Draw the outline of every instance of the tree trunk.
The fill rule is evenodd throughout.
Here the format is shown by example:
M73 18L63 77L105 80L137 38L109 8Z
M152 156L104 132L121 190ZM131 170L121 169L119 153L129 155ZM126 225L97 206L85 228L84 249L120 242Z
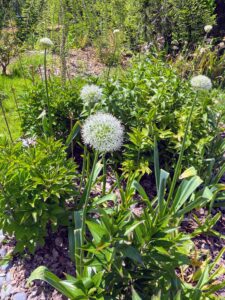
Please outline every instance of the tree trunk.
M2 65L2 75L7 75L7 71L6 73L7 69L7 65Z

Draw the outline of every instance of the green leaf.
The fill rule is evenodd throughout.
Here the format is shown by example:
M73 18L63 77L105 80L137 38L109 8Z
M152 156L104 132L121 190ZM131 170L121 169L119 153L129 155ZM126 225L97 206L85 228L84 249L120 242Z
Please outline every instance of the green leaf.
M65 145L68 147L70 144L78 134L80 131L81 125L80 127L80 123L78 120L73 127L68 137L67 138Z
M184 204L187 200L201 184L202 182L202 181L199 176L195 176L188 180L183 180L177 191L173 202L170 210L174 213L176 213Z
M127 246L120 252L122 252L124 256L129 258L141 264L143 264L143 262L140 252L135 248L131 246Z
M86 223L94 239L94 242L98 244L99 243L100 243L104 236L105 237L109 238L109 237L108 233L106 229L106 227L105 229L102 225L92 221L86 221Z
M189 168L182 173L179 177L180 180L187 178L192 177L197 175L197 172L195 168L193 167L191 167Z
M124 234L125 236L129 234L134 231L135 227L136 228L141 224L145 222L144 220L137 222L133 224L127 228Z
M132 286L132 300L142 300L142 299L138 294L134 288Z
M45 267L43 266L41 266L39 267L33 271L28 280L28 284L35 280L42 280L46 282L61 293L70 299L73 299L73 293L72 293L65 287L61 284L61 280L55 275L51 272Z
M156 137L154 137L154 138L154 164L155 174L155 178L157 190L159 193L159 189L160 175L159 158L158 148L157 141Z
M159 183L158 196L159 212L161 216L163 215L164 211L164 197L166 190L166 183L169 176L169 173L161 169L160 172Z
M198 289L201 289L204 285L208 283L209 277L209 267L207 264L198 282L197 283L196 287L194 288Z

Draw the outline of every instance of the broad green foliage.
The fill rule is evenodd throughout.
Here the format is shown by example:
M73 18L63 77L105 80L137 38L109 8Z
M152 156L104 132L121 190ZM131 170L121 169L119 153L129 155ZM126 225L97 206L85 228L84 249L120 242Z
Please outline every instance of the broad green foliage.
M152 57L137 63L121 78L106 84L105 88L106 94L107 109L122 120L129 132L129 141L126 146L124 157L123 168L125 172L133 171L137 171L142 173L149 172L148 168L152 159L152 153L154 136L158 136L161 163L166 169L170 169L177 159L177 151L180 149L186 123L195 95L188 82L181 79L170 66L166 64L159 59ZM211 143L218 132L216 120L216 111L214 111L214 104L209 94L201 93L198 97L196 105L193 114L185 148L185 156L183 159L184 168L193 164L199 168L203 167L203 159L208 157L214 157L212 153L208 153Z
M73 183L75 176L76 165L71 161L66 159L66 152L60 141L55 141L52 139L45 139L41 140L37 140L35 145L25 146L21 142L11 145L2 143L0 149L0 227L7 233L15 236L17 243L16 250L21 251L27 248L32 252L38 244L43 244L47 231L48 224L55 228L62 223L62 218L65 214L65 201L69 199L75 193Z

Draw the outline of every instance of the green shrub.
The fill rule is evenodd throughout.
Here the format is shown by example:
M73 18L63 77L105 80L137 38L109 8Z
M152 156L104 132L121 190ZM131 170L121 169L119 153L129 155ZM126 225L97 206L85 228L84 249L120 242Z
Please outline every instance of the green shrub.
M82 80L76 80L70 83L63 84L55 77L53 82L51 79L49 82L49 92L51 111L53 122L53 130L56 137L65 139L68 135L70 131L70 126L71 118L75 120L79 119L83 106L80 98L79 97L79 93L80 87ZM46 92L45 87L43 83L39 83L28 92L23 98L25 104L22 109L22 127L24 132L30 135L34 135L41 136L43 133L43 129L42 118L38 116L40 116L44 110L47 110L47 105Z
M106 109L114 115L122 120L129 132L128 142L125 148L123 164L124 172L137 171L144 173L149 171L147 166L151 165L152 157L153 142L154 136L157 136L159 141L159 149L161 160L161 165L168 170L175 164L184 134L184 130L185 126L195 94L188 81L181 79L171 67L159 59L152 57L137 63L120 79L107 83L105 87L106 101ZM210 94L202 92L198 94L197 104L194 110L190 127L186 143L185 156L183 160L183 166L188 167L191 165L198 166L198 169L204 165L204 159L209 156L213 158L213 153L209 152L210 146L218 132L216 120L216 114L215 105Z
M65 212L65 201L69 199L74 193L73 179L75 178L75 172L76 166L72 161L67 160L65 150L60 141L55 141L52 139L44 139L42 140L37 140L35 145L27 147L21 142L12 145L3 142L0 147L0 226L4 232L15 236L17 243L16 251L21 251L27 248L32 252L38 244L43 244L47 229L48 223L54 228L63 223L60 219Z

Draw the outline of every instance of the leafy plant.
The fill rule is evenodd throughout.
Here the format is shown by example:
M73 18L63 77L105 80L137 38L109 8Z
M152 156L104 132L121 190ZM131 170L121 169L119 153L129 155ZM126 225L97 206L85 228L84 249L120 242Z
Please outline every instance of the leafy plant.
M106 109L113 114L121 119L129 132L128 141L126 144L122 164L123 171L127 174L130 172L148 173L153 161L152 156L153 151L154 136L157 136L160 158L160 163L162 167L169 171L176 164L177 158L177 150L180 149L183 136L184 136L185 126L195 95L189 84L180 78L173 69L159 58L151 56L136 63L120 78L108 83L105 86L106 102ZM185 155L182 162L184 169L192 165L199 169L204 168L204 159L209 158L213 158L214 154L211 145L215 138L221 141L221 137L218 133L218 127L216 121L218 112L209 93L200 93L197 98L197 102L194 110L185 145Z
M207 187L202 187L202 180L197 176L194 167L181 174L182 181L177 188L173 185L167 190L167 184L169 177L169 173L159 169L159 159L156 141L154 159L157 194L153 199L149 198L140 184L135 180L135 176L130 176L125 189L121 187L120 180L117 180L117 188L119 188L121 200L119 204L116 196L112 194L86 202L85 211L85 220L91 235L85 234L86 244L83 243L82 234L84 212L78 211L74 214L75 224L74 237L73 241L74 245L73 249L76 263L76 278L66 274L66 280L61 280L44 267L40 267L31 274L28 282L38 279L44 280L70 299L112 299L131 298L144 299L148 297L160 297L157 299L174 299L179 296L185 299L186 295L195 295L195 291L191 285L184 286L177 274L177 270L183 266L192 264L189 257L194 248L191 238L194 234L198 236L199 232L189 234L180 232L179 227L184 215L197 208L205 206L211 202L214 196L214 190ZM97 175L94 181L92 175L87 184L87 189L84 193L85 200L90 194L90 188L98 176L98 171L94 171L96 164L95 160L92 173ZM141 213L137 214L131 207L138 201L134 198L137 192L141 198L142 202ZM178 164L172 182L176 182L180 169L180 163L182 159L185 140L184 140ZM199 289L207 283L201 279L205 275L201 275L198 283ZM218 218L210 224L206 225L210 230ZM114 205L108 206L107 201L114 201ZM190 125L190 117L185 129ZM84 269L80 272L81 263ZM97 215L94 219L92 214Z
M109 194L102 198L95 198L89 206L87 223L91 236L86 234L86 244L83 248L86 254L84 258L85 270L82 276L78 274L76 278L66 274L66 280L61 280L44 267L40 267L32 273L29 282L37 279L46 281L70 299L118 299L138 296L140 300L160 294L164 296L158 299L174 299L179 294L183 295L181 299L188 299L186 296L195 294L195 288L189 284L185 285L179 277L176 270L192 264L190 256L194 251L194 246L191 240L192 234L183 233L179 231L179 226L185 214L200 206L204 206L211 201L213 194L208 188L200 189L202 182L193 169L182 174L183 179L176 191L170 204L166 201L167 195L166 181L167 183L169 173L158 169L159 176L157 196L151 200L137 181L132 178L125 189L120 189L120 195L122 202L118 203L117 197L113 194ZM143 202L140 214L135 213L131 206L136 203L135 192L139 194ZM114 205L108 206L107 201L114 201ZM76 233L75 246L78 241L79 233ZM197 228L195 235L201 234ZM206 295L213 295L213 284L212 292ZM97 217L93 218L94 213ZM199 278L199 287L201 283Z
M0 187L1 191L0 198L0 226L4 232L15 236L17 242L16 251L22 251L26 249L33 252L38 244L43 245L45 237L47 233L47 227L50 223L53 229L63 222L63 217L65 217L65 207L66 201L75 194L73 183L75 176L76 165L72 161L67 160L65 150L60 141L55 141L51 138L34 141L26 140L12 144L2 143L0 149Z
M54 77L54 81L50 80L49 83L49 94L51 110L51 115L53 122L53 132L56 137L66 139L75 122L78 120L83 108L82 102L79 96L79 87L82 82L79 78L72 83L74 84L68 83L62 85L60 81L55 78ZM31 88L28 93L23 96L24 103L25 103L22 109L22 125L23 131L29 135L33 135L42 136L43 132L43 118L45 115L45 111L47 108L46 102L47 104L45 89L43 83L38 83L36 86Z

